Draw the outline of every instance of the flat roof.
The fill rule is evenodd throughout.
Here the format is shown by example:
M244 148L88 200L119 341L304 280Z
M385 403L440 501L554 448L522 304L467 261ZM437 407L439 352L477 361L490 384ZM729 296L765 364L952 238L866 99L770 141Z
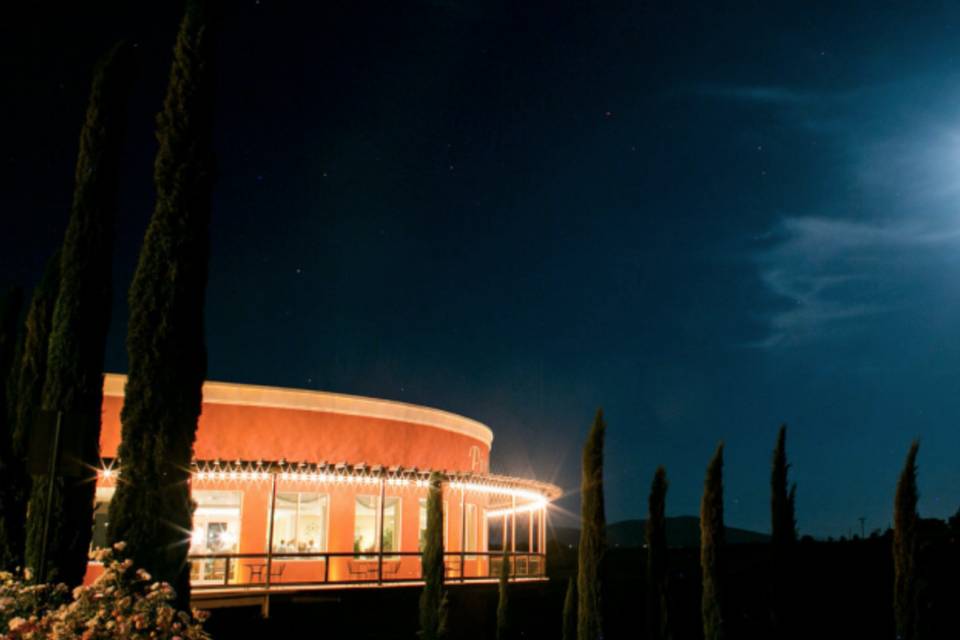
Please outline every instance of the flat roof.
M382 419L427 426L468 436L491 446L493 439L493 432L488 426L475 420L443 410L396 401L330 392L211 381L205 381L202 389L203 403L276 408L338 414ZM127 376L122 374L109 373L104 376L104 397L123 397Z

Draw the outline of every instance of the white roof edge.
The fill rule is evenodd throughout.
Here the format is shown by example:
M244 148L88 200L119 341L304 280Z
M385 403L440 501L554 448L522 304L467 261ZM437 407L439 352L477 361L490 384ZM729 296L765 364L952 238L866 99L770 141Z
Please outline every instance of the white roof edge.
M424 425L478 439L490 447L493 440L493 432L489 427L475 420L443 410L400 402L339 393L224 382L206 381L202 389L204 403L280 408L376 418ZM127 375L108 373L104 377L104 396L123 397Z

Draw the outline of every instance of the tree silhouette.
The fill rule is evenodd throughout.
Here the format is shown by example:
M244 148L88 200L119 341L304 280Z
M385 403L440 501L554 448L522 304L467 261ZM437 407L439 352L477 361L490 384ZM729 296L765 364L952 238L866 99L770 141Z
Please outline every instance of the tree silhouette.
M916 460L920 442L913 440L898 481L894 505L893 551L895 575L894 580L894 606L897 640L915 640L918 636L918 614L916 565L917 551L917 534L918 516L917 509L918 495L916 479Z
M725 636L722 604L721 573L720 557L724 543L723 488L722 479L723 457L723 443L719 443L707 469L701 506L700 524L701 530L701 546L702 598L701 603L704 640L722 640Z
M127 541L133 562L174 586L179 607L189 606L188 532L193 528L189 478L206 368L206 353L203 318L208 266L210 205L212 185L212 78L207 10L203 1L189 1L180 25L164 105L157 119L158 150L154 168L156 199L129 294L130 317L127 340L129 370L121 419L121 480L110 506L109 539Z
M648 637L652 640L667 640L671 637L669 621L667 579L667 548L665 502L668 485L665 467L661 466L656 470L651 486L649 498L649 512L646 528L647 562L647 615Z
M419 602L419 611L420 629L418 634L421 640L436 640L446 636L447 626L447 595L443 588L445 567L444 562L442 492L444 478L441 474L435 472L430 475L427 503L427 524L421 563L424 586Z
M63 415L63 429L72 431L79 449L70 453L80 459L70 475L34 477L31 487L26 548L27 564L36 570L38 581L60 581L74 587L82 582L86 569L91 537L101 424L104 354L112 304L112 262L123 124L130 69L129 49L122 44L114 47L100 62L95 70L85 119L80 138L71 211L61 251L59 277L60 283L51 324L41 402L42 410ZM39 560L46 544L46 575L39 574ZM49 535L45 536L44 514L50 509Z
M603 418L602 410L598 410L583 449L581 491L581 528L578 552L578 578L577 583L578 605L578 640L600 640L603 636L602 602L604 561L606 549L606 530L603 484L603 453L606 425Z

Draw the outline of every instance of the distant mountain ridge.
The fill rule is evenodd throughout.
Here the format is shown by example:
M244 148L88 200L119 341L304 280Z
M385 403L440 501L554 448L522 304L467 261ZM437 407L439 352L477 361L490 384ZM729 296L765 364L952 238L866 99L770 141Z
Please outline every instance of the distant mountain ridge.
M695 516L679 516L666 518L666 534L668 547L698 547L700 542L699 518ZM608 546L626 548L643 546L645 538L646 520L634 519L607 524L607 538ZM769 542L770 538L768 534L732 527L725 527L726 541L730 544L759 543ZM558 527L553 530L553 539L563 546L577 545L579 540L579 529L570 527Z

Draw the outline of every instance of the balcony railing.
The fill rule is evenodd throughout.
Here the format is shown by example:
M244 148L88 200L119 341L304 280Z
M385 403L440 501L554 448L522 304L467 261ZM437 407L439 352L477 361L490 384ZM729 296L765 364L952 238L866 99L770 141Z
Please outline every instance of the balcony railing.
M381 552L380 553L328 552L243 553L190 555L192 588L196 590L234 588L261 588L330 585L377 585L422 581L421 552ZM502 551L472 551L468 552L445 552L445 582L461 583L498 579L505 556ZM510 565L510 580L546 579L546 554L526 552L507 552L506 558Z

